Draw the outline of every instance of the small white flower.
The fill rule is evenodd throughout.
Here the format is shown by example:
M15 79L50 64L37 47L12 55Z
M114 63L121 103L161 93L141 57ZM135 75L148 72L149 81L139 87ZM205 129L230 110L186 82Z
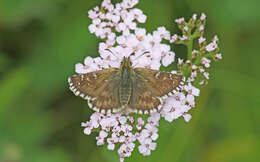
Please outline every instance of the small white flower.
M123 131L125 136L130 136L132 130L132 126L127 124L121 126L121 130Z
M157 34L158 35L162 38L168 40L170 39L170 33L167 29L166 31L166 28L162 26L163 27L158 27L156 31L154 31L153 35Z
M152 142L153 141L149 138L145 139L143 143L138 147L140 153L144 155L145 156L149 156L151 154L151 150L155 150L156 146L156 143Z
M134 14L134 18L140 23L144 23L145 22L147 17L145 17L147 16L143 14L142 10L135 8L130 11Z
M198 50L193 50L192 53L194 55L198 54L199 53Z
M186 35L182 35L184 36L180 37L180 40L184 41L189 39L188 38Z
M184 86L184 90L188 92L188 94L194 95L195 96L199 96L200 90L192 85L193 84L188 83L190 84Z
M156 127L157 123L156 125L148 124L150 123L146 124L145 128L147 129L142 130L146 133L147 133L152 140L156 140L159 136L157 132L158 132L158 128Z
M107 62L103 60L99 57L95 57L97 58L94 58L94 62L98 67L99 69L97 70L105 69L103 68L108 68L109 67Z
M188 122L191 120L192 116L190 114L186 114L184 115L183 116L185 121Z
M144 23L145 23L147 18L147 16L143 14L139 16L138 16L137 20L139 21L137 22Z
M170 43L174 43L178 38L178 35L176 34L174 34L171 38Z
M104 145L104 138L103 138L99 136L96 137L97 143L98 146Z
M87 126L84 130L84 134L89 135L91 134L91 129L88 127Z
M94 19L98 17L98 15L95 11L91 10L89 10L88 13L89 18Z
M147 120L150 124L154 125L158 125L158 123L160 119L160 113L156 112L153 113L152 114L151 112L150 117L149 116Z
M119 32L122 31L126 30L127 28L126 24L122 22L118 24L118 28Z
M120 133L122 130L120 126L117 126L113 128L112 131L112 136L114 136L117 137L115 136L119 137L120 135Z
M115 146L115 145L118 141L118 138L116 137L112 138L114 137L110 138L107 138L108 146L109 151L110 150L114 150Z
M198 28L199 32L202 32L204 29L204 25L200 25L199 30Z
M146 34L146 30L143 28L136 28L135 30L135 34L138 40L143 40Z
M211 67L210 66L211 60L207 59L208 58L203 57L201 61L203 65L207 68Z
M127 120L128 119L130 123L134 123L134 119L133 116L127 116Z
M201 36L198 41L200 45L201 44L204 42L205 42L206 39L202 36Z
M202 21L203 21L207 18L206 17L205 13L202 13L200 19Z
M102 138L104 138L108 136L108 133L102 130L102 131L99 132L99 136Z
M161 65L160 60L152 60L151 63L150 68L154 70L159 70L159 69Z
M189 29L188 26L184 26L183 30L184 28L184 31L188 32Z
M218 48L218 47L217 43L213 42L212 42L205 47L205 48L207 52L211 52Z
M192 17L192 18L195 22L197 19L197 14L193 14Z
M183 64L183 62L184 60L180 58L178 58L178 63L179 65Z
M192 65L192 69L195 70L199 67L195 66L197 65ZM194 77L196 77L195 75ZM195 71L195 72L196 72L197 71Z
M126 140L126 136L123 135L119 137L119 141L120 143L124 143Z
M208 81L209 79L209 73L208 72L204 72L203 75Z
M88 56L88 57L85 58L84 63L86 65L80 64L82 63L77 63L75 66L75 71L80 74L82 74L98 70L99 69L97 65L96 63L95 65L93 58L92 58Z
M162 110L162 115L165 119L166 120L170 122L171 122L175 119L176 119L182 115L181 109L183 105L184 104L180 101L176 100L176 98L174 97L169 97L166 101L164 106Z
M171 64L174 60L175 56L175 53L173 52L168 52L168 54L167 52L163 58L162 57L162 62L163 66L167 66Z
M182 24L184 22L184 18L183 17L178 19L177 19L174 21L178 24Z
M190 105L188 106L194 107L195 105L195 99L193 95L189 94L186 96L186 102Z
M94 128L98 128L100 124L101 118L101 114L95 112L95 113L92 114L90 118L92 120L90 120Z
M137 50L136 49L139 43L139 41L135 35L131 34L129 36L128 35L125 43L128 45L126 46L133 50Z
M101 119L100 124L103 130L108 131L106 132L110 131L111 128L117 126L118 125L118 121L114 120L116 119L111 117L108 117Z
M222 58L222 54L220 53L219 53L215 55L215 58L219 60L223 59Z

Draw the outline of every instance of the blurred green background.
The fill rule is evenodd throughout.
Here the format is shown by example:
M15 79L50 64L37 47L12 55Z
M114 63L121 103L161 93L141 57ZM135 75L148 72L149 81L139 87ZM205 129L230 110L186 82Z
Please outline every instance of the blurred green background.
M92 111L87 108L87 104L80 98L74 96L68 89L67 77L74 74L74 65L78 62L83 62L85 56L97 56L98 39L87 30L91 20L87 17L87 11L102 2L95 0L0 0L0 162L111 162L118 161L117 153L107 151L102 147L97 147L95 143L95 135L85 136L80 126L80 122L88 120ZM157 0L141 0L137 7L142 9L148 17L147 22L144 27L151 31L163 25L174 33L177 29L174 19L181 17L189 18L194 13L206 12L207 16L207 23L206 32L207 38L212 38L216 33L219 37L224 60L212 65L211 78L208 85L203 88L195 109L191 111L193 117L190 123L186 123L182 118L172 123L161 122L160 129L160 136L157 149L148 157L143 157L135 151L131 158L126 159L126 162L141 162L145 161L154 162L260 162L260 94L260 77L259 73L260 67L260 42L260 1L256 0ZM183 56L186 50L182 47L175 47L177 56Z

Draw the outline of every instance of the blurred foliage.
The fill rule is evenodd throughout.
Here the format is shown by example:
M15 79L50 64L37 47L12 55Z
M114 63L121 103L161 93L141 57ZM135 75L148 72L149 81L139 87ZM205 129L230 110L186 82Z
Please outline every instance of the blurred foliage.
M67 77L74 74L74 63L82 62L85 56L97 56L98 41L95 36L90 34L87 27L91 23L87 16L87 11L100 3L100 1L94 1L80 0L76 1L62 0L0 0L0 162L7 162L106 162L117 161L116 153L111 152L95 145L94 135L84 136L80 123L88 119L92 111L87 108L87 103L75 96L68 90ZM173 24L173 20L183 16L188 18L194 13L206 12L208 18L206 31L209 38L218 33L220 40L224 59L213 66L211 79L209 83L202 91L196 108L192 111L193 119L187 125L181 118L172 124L162 121L160 127L160 135L157 148L150 157L143 157L135 151L133 156L125 161L130 162L156 161L167 162L254 162L259 161L260 139L260 104L259 85L260 81L259 68L260 16L260 1L254 0L213 0L209 1L197 0L141 0L138 6L148 17L147 23L142 25L152 32L156 27L164 25L170 30L176 32L177 27ZM184 47L174 47L178 57L186 53Z

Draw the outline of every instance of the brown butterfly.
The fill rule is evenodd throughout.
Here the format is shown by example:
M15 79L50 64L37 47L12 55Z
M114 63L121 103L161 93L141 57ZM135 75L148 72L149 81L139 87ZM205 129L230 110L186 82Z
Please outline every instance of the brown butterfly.
M68 80L70 86L70 90L72 90L76 96L79 96L87 100L89 107L95 111L105 114L110 113L116 113L124 111L137 113L142 114L146 114L158 111L161 109L164 99L180 90L180 86L183 85L182 76L177 74L174 74L146 68L133 68L131 63L130 58L124 57L121 63L120 68L109 68L84 74L77 75L71 76Z

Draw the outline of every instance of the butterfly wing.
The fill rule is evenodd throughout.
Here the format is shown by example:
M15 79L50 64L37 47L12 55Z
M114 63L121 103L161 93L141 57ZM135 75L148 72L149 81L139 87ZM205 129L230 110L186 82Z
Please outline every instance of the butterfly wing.
M173 74L167 72L163 72L155 70L153 70L145 68L136 68L134 69L135 75L133 78L133 89L131 99L129 105L131 111L139 113L149 113L157 111L160 109L163 103L162 99L166 98L168 96L172 95L181 88L179 86L183 84L182 79L183 78L181 75Z
M129 103L128 110L131 112L142 114L146 114L158 111L161 108L162 102L163 104L162 99L153 94L149 87L143 79L138 76L136 76L135 78L134 76L132 87L133 85L131 97Z
M68 79L70 85L70 89L74 92L74 94L88 100L89 107L98 112L105 113L115 112L120 111L120 106L118 94L118 89L119 91L118 85L120 81L119 79L120 79L118 75L118 69L116 68L109 68L102 70L73 76Z
M177 91L181 90L180 89L180 86L183 85L183 76L178 74L174 74L167 72L163 72L161 71L144 68L135 68L134 70L136 74L136 75L141 76L138 78L141 78L147 85L150 90L151 88L152 93L159 97L166 97L171 95Z

